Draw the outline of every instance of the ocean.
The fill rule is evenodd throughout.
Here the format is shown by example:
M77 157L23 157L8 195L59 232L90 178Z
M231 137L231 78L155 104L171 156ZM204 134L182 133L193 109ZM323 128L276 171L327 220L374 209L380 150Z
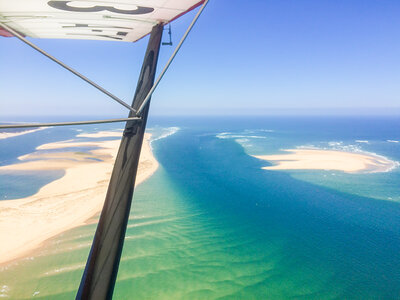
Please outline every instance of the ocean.
M152 147L160 166L156 173L136 189L113 299L400 299L400 166L379 174L364 172L351 174L338 171L320 170L275 171L260 169L269 164L251 156L283 153L282 149L311 148L373 153L400 163L400 117L315 117L273 116L257 117L244 116L219 118L181 117L151 117L148 126L152 135ZM70 299L75 297L96 226L96 215L86 225L65 232L49 240L39 249L22 259L0 267L0 296L15 299ZM77 133L122 128L120 124L52 128L0 140L0 165L16 163L18 156L33 152L41 144L75 138ZM0 201L31 195L42 186L64 174L46 172L42 174L0 174Z

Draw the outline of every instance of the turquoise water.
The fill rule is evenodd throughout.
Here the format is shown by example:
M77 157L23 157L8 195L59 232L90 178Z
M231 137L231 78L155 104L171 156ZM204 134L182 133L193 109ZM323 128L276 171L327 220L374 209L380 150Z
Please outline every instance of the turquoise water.
M392 142L400 140L400 118L348 118L324 119L312 118L277 118L209 119L204 126L199 119L152 119L149 124L154 134L152 145L161 167L150 179L138 187L135 194L115 292L116 299L400 299L400 178L399 167L387 173L358 174L324 171L267 171L260 168L268 164L249 155L278 153L282 149L311 145L320 148L334 149L339 147L376 153L400 162L400 143ZM76 292L95 228L95 217L88 225L69 231L48 241L45 246L23 260L5 266L0 272L0 292L13 298L72 299ZM178 131L164 129L171 126L179 127Z

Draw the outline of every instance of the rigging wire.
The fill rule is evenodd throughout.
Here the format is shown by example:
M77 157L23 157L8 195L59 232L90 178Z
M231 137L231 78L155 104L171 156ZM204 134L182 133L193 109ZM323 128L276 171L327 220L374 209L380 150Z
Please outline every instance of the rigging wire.
M188 35L198 19L209 1L210 0L205 0L202 6L195 16L194 18L181 39L171 56L154 84L150 90L140 106L137 111L136 116L140 116L143 110L150 98L153 93L169 67L185 40Z
M50 127L57 126L78 125L87 125L91 124L112 123L118 122L133 121L137 121L141 120L141 118L135 117L132 117L128 118L109 119L101 120L85 121L67 122L45 123L36 123L24 124L0 125L0 129L22 128L39 127Z
M16 31L4 23L0 23L0 27L1 26L11 33L16 37L34 49L50 59L61 66L80 78L88 83L108 96L114 100L134 113L136 113L136 110L119 98L86 77L75 70L54 57L49 54L28 40Z

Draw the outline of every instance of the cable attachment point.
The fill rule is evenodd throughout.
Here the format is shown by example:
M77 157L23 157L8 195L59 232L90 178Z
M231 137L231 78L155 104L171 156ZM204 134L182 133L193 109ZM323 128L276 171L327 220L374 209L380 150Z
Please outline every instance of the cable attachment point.
M162 42L162 45L167 45L171 46L173 45L172 40L171 28L171 24L169 22L168 27L168 32L169 38L169 42Z

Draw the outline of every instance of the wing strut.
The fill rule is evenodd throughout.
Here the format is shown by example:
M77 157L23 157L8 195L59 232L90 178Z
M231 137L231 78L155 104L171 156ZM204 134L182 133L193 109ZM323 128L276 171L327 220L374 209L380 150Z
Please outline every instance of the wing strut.
M37 46L33 43L29 41L23 36L13 29L4 23L0 23L0 27L2 27L19 39L37 51L50 59L61 66L75 75L88 83L108 96L123 106L130 110L135 112L132 107L131 107L126 103L113 94L94 82L86 77L67 65L46 52Z
M125 128L109 185L106 197L89 256L76 298L77 299L111 299L117 275L131 204L139 159L147 118L150 102L147 102L142 114L141 120L128 121ZM163 25L155 25L152 30L137 86L132 106L136 110L141 106L144 99L150 90L154 82L156 68L163 29ZM131 110L129 117L135 116Z

